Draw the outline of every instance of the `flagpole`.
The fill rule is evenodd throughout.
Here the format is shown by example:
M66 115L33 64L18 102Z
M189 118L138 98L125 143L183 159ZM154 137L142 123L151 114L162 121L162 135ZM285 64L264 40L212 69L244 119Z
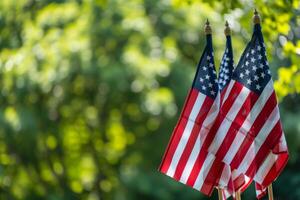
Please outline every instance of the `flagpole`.
M268 194L269 200L273 200L274 199L273 195L272 182L268 187Z
M222 189L218 187L217 186L218 196L218 200L223 200L223 198Z
M230 36L231 32L228 21L226 20L224 32L225 36Z
M205 24L205 34L208 35L212 33L212 30L209 22L207 18L207 20Z
M254 13L253 20L254 24L260 24L260 20L261 22L260 17L261 16L259 16L257 11L255 8Z
M236 199L237 200L241 200L241 193L242 192L238 191L236 193L235 191Z

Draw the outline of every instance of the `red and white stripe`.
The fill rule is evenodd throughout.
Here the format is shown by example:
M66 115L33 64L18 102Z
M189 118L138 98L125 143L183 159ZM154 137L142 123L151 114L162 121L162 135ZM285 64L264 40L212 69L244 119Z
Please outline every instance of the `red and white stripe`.
M208 132L219 112L220 102L220 95L217 95L216 99L213 99L199 92L195 89L192 88L187 99L182 113L174 131L160 167L161 172L183 183L203 192L205 194L210 195L212 191L215 181L208 182L204 182L204 177L206 177L208 172L206 169L209 169L214 162L215 156L209 153L203 148L203 144L206 139Z
M288 151L286 141L284 135L282 134L279 142L268 154L266 158L258 169L255 175L254 179L257 182L256 187L257 198L260 199L266 192L267 186L271 184L276 178L278 175L283 169L287 162L288 158Z
M259 96L238 82L232 80L227 89L223 99L223 104L221 108L220 113L209 133L204 144L208 151L216 156L215 162L223 161L233 169L237 169L238 173L246 175L260 184L270 184L274 180L269 178L262 180L261 176L272 173L272 177L277 177L286 162L288 156L287 149L282 157L282 161L276 160L277 153L273 154L272 160L268 161L269 153L279 142L280 138L284 137L282 131L276 97L273 88L273 83L271 79ZM219 165L213 163L205 179L209 180L217 174L212 173L218 169L213 168ZM276 165L275 170L270 170L274 165ZM265 162L267 166L263 167Z
M222 90L221 95L221 105L223 105L224 101L227 99L230 92L234 84L234 81L230 81L232 82L228 82L230 83Z
M222 162L223 163L218 165L223 167L223 169L221 169L222 173L218 176L214 173L211 171L209 172L213 175L211 177L215 176L220 178L217 181L216 186L222 189L223 193L223 197L226 199L230 197L231 196L235 197L235 192L240 191L244 191L252 181L249 178L242 174L238 175L237 171L235 170L231 171L231 167ZM237 91L232 90L235 85L236 87L235 81L232 81L222 90L221 95L221 107L228 98L229 96L232 98L228 99L231 101L235 100L231 97L234 97L238 96ZM228 108L223 110L222 113L228 112L231 116L234 116L238 114L237 103L233 106L231 108L228 106L228 102L226 103L224 107ZM249 92L249 89L240 87L241 91L239 97L241 97L241 100L245 98ZM218 140L212 142L214 145L219 143L222 141ZM206 145L211 143L211 139L207 139L209 140L205 141ZM215 152L210 149L212 153L217 153ZM208 181L205 176L204 178L207 182ZM225 130L221 130L224 131L225 133ZM236 101L239 102L241 101ZM217 121L216 124L218 123ZM217 166L216 164L215 167Z
M261 185L257 183L255 183L256 195L257 198L259 199L266 195L267 192L267 188L262 186L263 185Z

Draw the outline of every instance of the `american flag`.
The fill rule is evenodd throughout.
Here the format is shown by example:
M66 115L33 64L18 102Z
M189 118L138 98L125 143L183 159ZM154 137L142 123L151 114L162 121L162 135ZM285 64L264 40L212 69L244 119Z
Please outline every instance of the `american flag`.
M217 185L217 187L222 189L223 197L225 199L229 198L232 195L234 199L236 197L234 193L239 191L242 192L247 189L247 188L253 180L243 174L238 174L237 170L232 170L230 166L228 165L224 165L222 171L221 175L218 180ZM220 94L221 94L221 106L224 99L224 96L226 92L228 84L229 84L232 78L234 67L233 52L232 48L231 37L229 33L227 36L226 34L226 47L221 61L219 74L218 78ZM255 190L260 193L260 188L259 190ZM228 23L226 22L226 23L228 27Z
M239 63L233 73L232 78L226 89L219 114L206 139L202 146L210 153L216 156L215 163L221 160L229 166L232 170L236 170L238 174L242 174L255 181L260 191L265 191L265 188L274 181L286 164L288 159L288 151L280 120L278 106L275 93L273 87L273 83L266 56L266 53L260 24L255 24L253 35L242 56ZM222 170L222 168L217 169L213 168L218 165L213 163L210 168L206 179L216 176L215 171Z
M215 179L203 182L211 165L215 159L214 155L208 153L203 147L203 143L219 111L220 103L220 98L217 79L214 62L214 57L212 45L212 38L211 34L206 34L206 40L207 44L199 62L193 84L185 103L184 107L179 120L173 132L164 156L159 170L163 173L182 183L187 185L208 195L211 194L215 184Z
M252 181L249 178L242 174L238 174L237 170L232 170L230 166L228 165L223 165L223 167L221 175L219 178L217 183L217 187L222 189L224 199L226 199L232 195L235 199L235 192L240 191L244 191ZM229 96L225 97L226 91L228 87L227 87L231 80L234 68L233 52L232 48L231 39L231 37L230 34L226 35L226 47L221 61L219 74L218 78L220 94L221 94L221 105L222 107L223 100Z
M221 98L221 107L225 97L224 96L226 92L228 84L229 84L232 78L232 75L234 67L233 52L232 50L231 37L230 34L226 35L226 47L221 61L218 79L219 87ZM217 183L217 187L222 189L224 199L225 198L226 199L232 195L235 196L234 192L236 191L235 189L234 182L240 181L242 177L243 176L238 176L236 171L232 171L229 165L223 165L222 173L221 174L219 179Z

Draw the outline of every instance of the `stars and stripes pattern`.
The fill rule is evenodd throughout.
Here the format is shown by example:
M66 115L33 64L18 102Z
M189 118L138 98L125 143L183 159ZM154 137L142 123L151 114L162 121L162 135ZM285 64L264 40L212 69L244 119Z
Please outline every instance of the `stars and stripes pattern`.
M266 52L260 25L255 23L253 35L242 56L239 63L233 73L232 79L227 87L219 114L214 124L207 135L206 141L203 145L208 152L216 156L215 162L221 160L228 165L239 174L243 174L256 182L263 191L279 174L287 162L288 158L288 151L280 120L278 106L269 68L266 56ZM214 163L210 167L206 180L217 175L214 172L225 168L213 168L219 165Z
M220 98L218 86L218 81L215 69L211 33L206 36L207 43L198 65L197 70L192 87L187 98L179 120L174 130L160 167L159 170L163 173L182 183L192 187L208 195L211 194L215 184L215 179L208 181L203 181L207 174L207 170L215 160L214 155L210 154L202 147L209 130L218 114L220 105Z
M237 170L233 169L228 165L224 164L220 178L218 180L217 187L221 188L223 193L223 198L226 199L233 195L234 200L236 198L235 193L239 191L242 192L247 189L247 188L253 180L243 174L238 174ZM227 34L226 39L226 46L225 51L223 55L220 67L219 76L219 87L221 95L221 106L223 101L222 100L226 99L228 96L224 96L226 93L227 87L230 82L232 78L234 67L233 53L231 41L231 36Z
M246 189L250 182L250 179L245 176L242 174L238 174L236 170L232 170L230 166L228 165L223 164L223 167L222 172L217 184L217 187L221 188L223 193L223 198L226 199L230 197L232 195L235 199L235 192L242 189ZM225 99L229 96L224 96L226 93L227 87L231 80L234 68L233 52L232 47L231 40L231 36L227 34L226 39L226 47L221 61L219 74L218 78L219 88L221 96L221 106L224 99Z
M233 195L234 200L235 198L235 192L239 192L238 191L242 192L247 189L247 188L253 180L243 174L238 174L237 170L232 170L230 166L228 165L224 165L224 167L219 180L218 179L217 187L221 188L223 193L223 198L226 199ZM231 40L231 36L227 34L226 39L226 47L222 59L220 66L219 77L218 75L220 94L221 92L221 99L223 99L224 101L224 95L226 92L227 87L232 78L234 67L233 53ZM261 189L262 188L257 184L255 184L259 186L256 187L256 192L260 195L262 194ZM222 105L222 100L221 101L221 107Z
M227 87L232 77L232 74L234 66L232 47L231 40L231 36L227 34L226 39L226 47L221 61L218 79L219 88L221 97L221 106L224 99L224 95L226 92ZM232 195L234 195L234 188L233 181L232 172L229 166L223 163L223 169L219 179L217 183L217 187L221 188L223 193L223 197L226 199Z
M207 44L198 65L196 75L179 120L174 130L160 167L160 171L176 180L192 187L210 196L215 186L223 188L225 197L232 195L237 190L244 191L253 180L256 184L257 197L261 198L266 192L267 186L273 182L280 173L288 161L288 151L280 120L279 111L268 62L266 56L266 52L260 25L255 23L253 35L242 56L237 67L233 70L233 58L231 40L227 38L227 46L221 64L219 78L217 79L214 63L211 34L207 34Z
M220 91L223 91L229 83L231 79L233 70L234 68L233 51L232 52L231 36L229 35L227 36L226 37L226 47L225 52L223 55L221 63L220 68L218 79L219 87Z

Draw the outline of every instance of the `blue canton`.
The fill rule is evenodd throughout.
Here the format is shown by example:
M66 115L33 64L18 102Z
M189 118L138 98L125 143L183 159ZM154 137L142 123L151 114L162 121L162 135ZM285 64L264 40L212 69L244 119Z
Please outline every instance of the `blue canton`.
M232 77L233 66L234 64L232 48L231 42L231 38L230 36L226 36L226 49L221 62L219 74L218 80L219 86L220 91L221 91L227 86L230 81Z
M256 24L254 28L254 32L251 40L247 46L240 60L238 65L233 74L233 79L241 83L252 91L258 93L256 94L261 94L264 88L271 78L271 73L269 69L269 66L266 55L265 44L264 44L260 25Z
M212 39L210 34L206 36L207 38L207 44L205 49L202 55L197 68L197 73L195 79L194 78L193 88L197 89L200 92L212 98L216 98L218 91L218 83L214 62L214 57L212 45Z

